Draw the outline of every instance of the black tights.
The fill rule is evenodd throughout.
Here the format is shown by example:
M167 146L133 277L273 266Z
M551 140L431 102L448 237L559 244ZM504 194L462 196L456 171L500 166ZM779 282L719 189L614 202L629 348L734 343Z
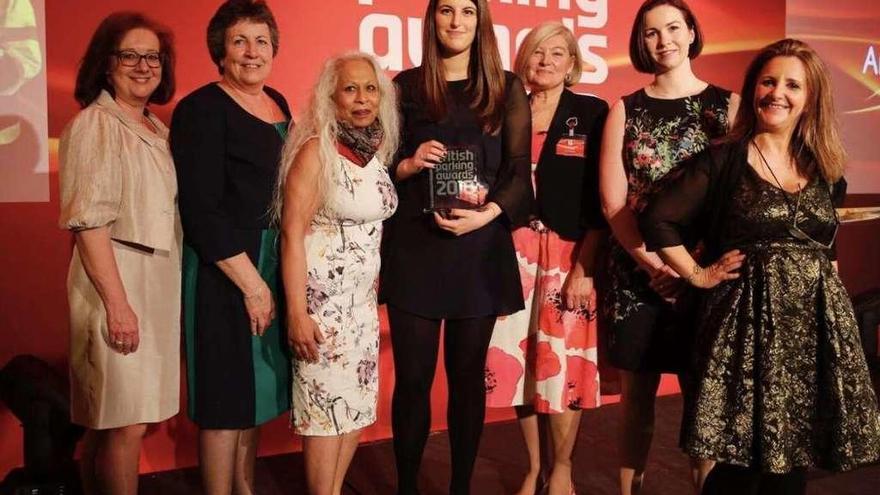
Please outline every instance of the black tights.
M395 371L395 384L392 402L392 430L398 477L398 494L403 495L417 494L418 471L429 432L431 418L430 393L437 361L441 320L423 318L388 306ZM449 494L464 495L469 493L469 486L483 425L485 410L485 390L484 371L487 351L495 321L495 316L474 318L445 320L444 352L448 391L447 419L449 432L452 468Z
M764 473L758 470L722 463L718 463L709 474L705 482L702 495L803 495L806 490L806 472L804 468L797 468L787 474L776 474Z

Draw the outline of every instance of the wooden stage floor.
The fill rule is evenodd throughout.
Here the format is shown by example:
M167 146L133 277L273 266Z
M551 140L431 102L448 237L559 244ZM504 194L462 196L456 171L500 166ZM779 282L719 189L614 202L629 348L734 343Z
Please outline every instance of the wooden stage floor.
M615 404L583 413L573 470L577 493L581 495L616 495L616 452L614 440L618 425L619 405ZM514 421L486 425L472 485L473 495L506 495L515 491L527 466L527 460L518 427ZM656 431L642 495L691 495L686 459L677 448L678 424L681 408L681 398L677 395L658 398ZM390 442L384 441L360 446L346 480L345 495L393 495L395 484L394 458ZM258 495L306 494L302 458L299 453L259 458L256 471ZM865 495L880 494L880 465L871 465L849 473L837 474L820 471L810 471L807 494L812 495ZM444 432L430 436L423 461L421 490L423 495L438 495L446 493L449 473L448 438ZM186 469L142 476L140 493L149 495L201 494L197 469Z

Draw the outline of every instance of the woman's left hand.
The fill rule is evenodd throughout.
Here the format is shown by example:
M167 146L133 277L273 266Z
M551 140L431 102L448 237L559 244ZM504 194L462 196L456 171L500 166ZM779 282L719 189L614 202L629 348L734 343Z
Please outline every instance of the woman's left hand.
M450 209L449 216L452 218L446 219L436 212L434 212L434 217L437 224L440 228L459 236L469 233L483 227L492 221L498 215L489 207L478 210L456 209Z
M591 301L594 294L594 282L592 277L574 275L572 271L565 278L562 288L562 297L565 308L571 311L582 309L590 310Z

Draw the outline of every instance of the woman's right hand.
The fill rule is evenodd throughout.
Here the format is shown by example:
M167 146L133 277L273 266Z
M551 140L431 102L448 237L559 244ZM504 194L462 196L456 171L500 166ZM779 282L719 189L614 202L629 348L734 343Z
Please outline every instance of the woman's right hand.
M307 314L292 316L288 318L288 343L296 358L309 362L317 362L319 355L318 345L324 343L324 337L316 322Z
M108 328L108 345L114 350L125 355L135 352L138 348L139 344L139 329L137 316L131 307L127 302L117 304L105 305L106 317Z
M659 294L666 302L674 303L675 299L681 294L685 286L685 280L680 277L672 268L664 264L659 268L654 270L651 274L651 279L649 283L649 287Z
M738 278L740 274L736 272L742 265L746 255L735 249L724 254L713 264L703 268L696 264L694 265L692 273L687 279L694 286L705 289L713 288L724 281Z
M264 282L259 287L244 294L244 301L246 310L249 318L252 335L257 335L262 336L275 317L274 299L270 289Z
M414 175L420 172L426 168L434 168L434 166L442 161L446 154L446 149L444 145L438 141L434 140L430 140L422 143L416 150L412 157L406 159L407 167L409 175Z

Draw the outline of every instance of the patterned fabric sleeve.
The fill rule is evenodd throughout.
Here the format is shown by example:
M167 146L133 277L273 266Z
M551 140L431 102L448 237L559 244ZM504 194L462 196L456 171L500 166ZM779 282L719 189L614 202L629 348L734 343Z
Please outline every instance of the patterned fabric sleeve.
M843 206L846 195L848 185L845 178L842 177L831 186L831 195L832 207L839 208ZM829 256L832 261L837 261L837 238L836 236L829 253Z
M111 116L93 108L87 108L74 119L62 136L59 147L61 212L59 222L61 228L77 231L109 225L117 219L121 205L123 191L121 159L118 155L118 124Z

